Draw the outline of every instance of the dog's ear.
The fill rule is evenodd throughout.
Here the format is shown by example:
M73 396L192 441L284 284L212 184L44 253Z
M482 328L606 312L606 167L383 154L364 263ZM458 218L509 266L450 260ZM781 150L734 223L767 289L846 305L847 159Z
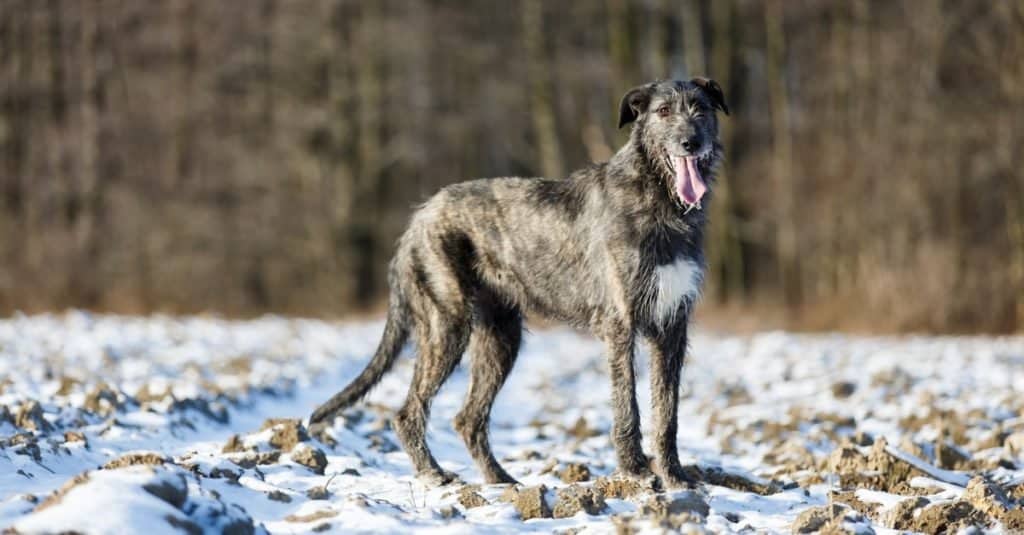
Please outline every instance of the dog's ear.
M690 81L699 87L711 98L715 108L719 109L729 116L729 111L722 89L718 83L710 79L697 77Z
M623 96L620 105L618 128L622 128L623 126L636 120L639 115L645 111L650 102L652 87L649 83L648 85L638 86L631 89Z

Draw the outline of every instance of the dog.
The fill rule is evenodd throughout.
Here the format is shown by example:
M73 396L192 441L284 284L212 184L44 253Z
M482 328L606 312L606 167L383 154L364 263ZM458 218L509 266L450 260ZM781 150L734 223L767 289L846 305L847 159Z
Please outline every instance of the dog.
M658 81L630 89L621 100L618 127L632 124L629 141L606 162L593 164L559 180L539 178L497 178L468 181L444 187L415 212L389 267L389 305L382 339L370 364L353 382L313 412L309 423L322 423L365 396L393 364L411 334L415 338L418 354L408 395L394 420L394 429L420 478L435 485L458 481L457 475L443 470L429 451L425 435L431 401L468 349L471 359L471 387L453 423L487 483L517 483L494 458L487 435L491 408L516 359L522 338L524 314L533 314L589 330L607 345L614 415L612 434L620 474L642 477L657 475L668 489L694 485L679 463L676 440L678 397L689 319L703 282L705 210L723 150L718 138L718 111L729 112L721 86L711 79L696 78L686 81ZM634 349L638 337L649 343L654 430L652 463L642 450L634 367Z

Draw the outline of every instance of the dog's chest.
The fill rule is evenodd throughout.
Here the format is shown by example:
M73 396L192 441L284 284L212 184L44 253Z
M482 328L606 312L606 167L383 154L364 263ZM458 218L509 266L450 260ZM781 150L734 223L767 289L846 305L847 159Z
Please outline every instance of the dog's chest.
M680 256L667 263L656 265L653 270L650 282L651 311L652 319L659 324L664 324L674 319L676 315L683 306L692 304L699 295L703 278L703 270L697 262L685 256Z

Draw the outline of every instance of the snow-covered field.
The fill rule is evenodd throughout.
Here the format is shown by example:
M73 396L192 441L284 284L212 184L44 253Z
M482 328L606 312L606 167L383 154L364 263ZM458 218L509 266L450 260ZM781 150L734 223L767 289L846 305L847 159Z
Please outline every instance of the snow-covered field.
M607 532L624 531L790 532L797 529L843 532L956 531L973 525L990 532L1024 531L1024 338L867 338L837 335L802 336L780 333L734 336L697 330L685 371L680 427L681 458L704 482L698 490L661 492L651 482L615 478L614 454L607 436L610 427L609 386L601 344L568 330L533 331L494 410L491 442L505 467L525 485L519 489L480 485L480 477L450 424L468 384L464 369L456 372L434 404L429 442L444 467L457 472L466 483L431 489L415 479L388 421L404 396L413 359L404 357L369 398L326 429L307 430L299 420L363 369L376 344L381 323L332 323L271 317L239 322L211 318L123 317L70 313L0 320L0 530L29 533L75 530L88 533L409 532ZM646 354L640 351L641 405L647 430Z

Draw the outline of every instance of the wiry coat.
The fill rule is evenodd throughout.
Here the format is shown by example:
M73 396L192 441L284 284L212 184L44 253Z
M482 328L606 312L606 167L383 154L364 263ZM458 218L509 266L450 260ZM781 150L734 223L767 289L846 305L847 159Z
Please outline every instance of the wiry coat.
M454 423L488 482L514 482L493 458L486 433L492 403L513 365L521 340L523 314L535 314L589 329L608 344L615 416L613 439L623 473L647 474L649 464L642 450L633 366L635 338L640 334L651 344L652 388L656 434L654 442L657 471L669 487L685 484L675 445L679 379L686 346L687 322L703 278L703 237L706 211L682 204L673 185L672 155L683 151L696 159L700 174L710 182L722 155L715 109L728 112L720 88L711 80L696 79L686 82L658 82L634 88L622 99L620 126L635 121L629 141L609 161L581 169L562 181L534 178L498 178L472 181L445 187L418 210L400 241L389 271L391 294L383 341L370 365L354 382L314 412L311 422L323 421L364 396L392 364L410 333L417 341L418 357L408 398L394 420L396 431L419 473L439 483L455 477L442 471L426 447L425 430L430 402L468 348L472 358L470 391Z

